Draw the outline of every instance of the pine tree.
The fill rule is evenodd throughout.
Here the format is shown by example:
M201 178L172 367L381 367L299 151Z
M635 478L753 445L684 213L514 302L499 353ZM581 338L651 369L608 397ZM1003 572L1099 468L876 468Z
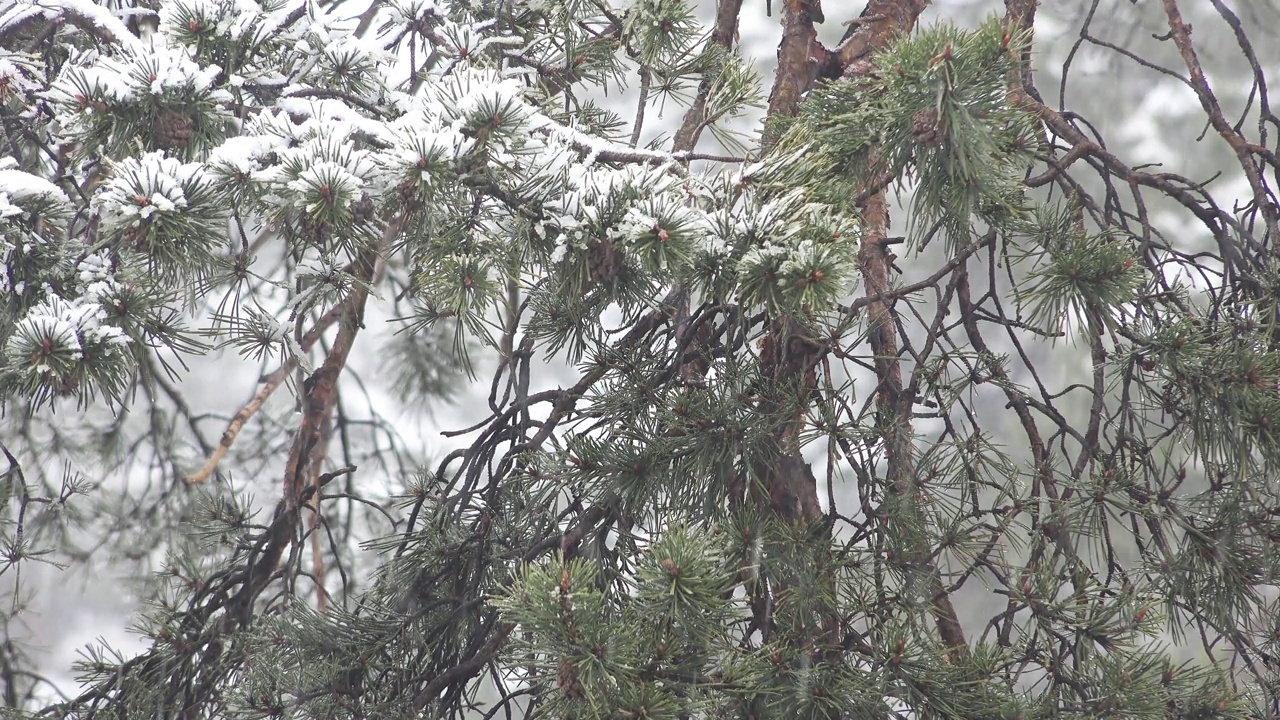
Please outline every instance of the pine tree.
M1280 261L1279 146L1258 22L1221 3L1091 3L1060 66L1036 37L1037 1L1006 0L1002 13L967 29L925 19L926 0L870 0L860 15L814 0L696 6L685 0L385 0L363 10L332 0L159 0L135 4L64 0L0 8L0 250L0 403L2 570L10 575L0 667L5 709L16 717L67 718L1280 718ZM65 574L97 568L139 601L137 654L94 643L74 669L76 685L46 677L19 629L37 613L23 570L52 564ZM1131 64L1123 91L1140 96L1132 68L1178 87L1204 156L1236 184L1181 173L1178 149L1153 168L1068 103L1082 64L1101 56ZM769 11L783 29L769 86L740 39L740 25ZM440 418L469 381L487 398L471 427ZM398 419L432 410L448 429L425 450ZM1204 36L1224 40L1241 56L1222 66ZM1143 33L1110 41L1106 18ZM846 26L838 44L818 39L820 27ZM1075 3L1045 2L1039 13L1076 13ZM741 130L762 109L762 132Z

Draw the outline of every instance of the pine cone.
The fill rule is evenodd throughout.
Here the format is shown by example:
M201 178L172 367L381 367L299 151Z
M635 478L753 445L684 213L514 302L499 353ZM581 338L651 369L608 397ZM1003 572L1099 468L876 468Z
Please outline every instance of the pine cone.
M320 222L311 217L309 214L302 213L299 224L299 233L303 239L314 243L318 246L326 246L332 235L330 227L325 223Z
M153 126L153 132L159 147L166 150L175 149L184 149L189 146L195 134L195 123L194 118L182 112L170 109L165 109L160 113Z
M596 283L606 283L612 281L617 275L625 261L625 256L624 252L607 239L595 241L588 246L588 266L591 278Z
M75 377L70 373L64 373L60 375L56 388L57 394L62 397L67 397L73 395L79 387L79 383Z
M372 221L375 216L375 205L373 199L368 193L364 193L359 200L352 204L351 208L353 220L358 223L366 223Z
M148 231L151 220L142 220L131 225L123 231L123 238L133 250L143 253L151 252L151 244Z
M935 108L930 108L918 112L913 116L910 131L918 144L924 146L931 146L935 147L941 144L942 134L939 122L939 114Z
M557 666L557 686L566 699L575 700L583 697L583 688L579 678L578 668L571 661L561 658Z

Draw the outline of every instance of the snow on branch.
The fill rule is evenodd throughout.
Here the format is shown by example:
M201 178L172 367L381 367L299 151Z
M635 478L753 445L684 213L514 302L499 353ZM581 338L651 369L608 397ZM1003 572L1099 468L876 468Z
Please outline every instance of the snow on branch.
M117 16L108 9L98 5L90 0L37 0L32 6L43 12L46 17L64 16L71 22L96 35L102 35L124 47L134 49L141 47L141 43Z

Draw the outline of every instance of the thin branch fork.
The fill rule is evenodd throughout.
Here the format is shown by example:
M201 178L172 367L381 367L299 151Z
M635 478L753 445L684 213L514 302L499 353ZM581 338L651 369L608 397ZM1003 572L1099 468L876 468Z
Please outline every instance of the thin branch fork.
M187 485L203 484L208 481L247 423L261 408L265 402L297 367L299 362L298 357L290 357L275 370L261 379L261 386L249 401L232 417L216 448L200 469L184 478ZM325 332L344 315L347 309L348 298L328 310L303 337L299 343L302 352L308 352Z
M696 96L684 116L681 126L673 138L672 147L677 152L692 152L707 122L705 117L706 105L713 83L713 78L705 76L699 84ZM736 37L742 4L742 0L720 0L717 7L715 23L709 42L726 50L731 50Z
M262 378L260 388L254 395L232 418L222 436L218 446L200 469L185 478L187 485L202 484L208 480L231 447L247 422L257 413L265 402L298 366L299 360L296 356L288 359L276 370ZM299 339L300 352L308 352L330 327L344 317L359 303L361 316L373 277L372 273L357 285L348 296L331 308L316 321L315 325ZM403 214L388 223L382 234L382 246L386 247L400 232L408 216Z
M354 287L342 306L337 337L324 362L303 384L304 394L302 401L303 415L297 435L287 463L284 491L287 506L292 510L306 484L301 482L314 445L320 441L323 421L336 401L337 383L363 322L364 310L375 271L378 248L369 248L360 252L355 263L354 274L361 282Z
M1220 103L1210 87L1191 39L1191 27L1183 21L1176 0L1162 0L1167 15L1171 38L1178 49L1189 71L1191 84L1212 126L1234 152L1255 196L1264 199L1268 194L1258 165L1254 162L1249 144L1240 133L1233 129L1223 114ZM1275 204L1267 203L1260 207L1269 232L1273 237L1277 235L1277 227L1280 223L1280 215Z

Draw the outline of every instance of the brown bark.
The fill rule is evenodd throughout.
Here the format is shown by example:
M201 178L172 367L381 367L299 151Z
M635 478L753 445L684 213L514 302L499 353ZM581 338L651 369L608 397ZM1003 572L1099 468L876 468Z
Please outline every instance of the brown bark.
M672 151L677 152L685 151L691 152L695 147L701 134L709 119L705 117L706 104L714 78L705 75L699 85L698 93L690 107L685 114L681 126L673 138ZM743 0L719 0L715 22L709 42L726 50L732 49L737 35L739 17Z
M782 16L783 34L778 51L778 62L768 108L768 118L789 117L797 114L802 97L812 86L827 62L828 52L817 39L814 23L824 21L820 0L785 0Z
M1266 198L1270 193L1262 174L1263 168L1253 157L1255 150L1241 132L1231 125L1205 75L1191 37L1193 27L1183 20L1176 0L1163 0L1170 31L1169 36L1177 47L1189 74L1191 87L1195 92L1209 123L1223 140L1231 147L1255 197ZM1271 238L1280 237L1280 207L1274 201L1260 204L1261 213Z
M1031 32L1034 26L1035 15L1039 0L1005 0L1006 10L1004 25L1006 32L1011 35L1018 32ZM1030 86L1032 81L1031 49L1032 45L1029 41L1020 56L1020 84L1024 86Z
M754 466L760 483L755 492L768 494L768 506L774 516L786 522L806 526L823 520L814 475L800 454L796 438L803 424L803 408L814 385L814 369L827 350L826 343L803 337L795 323L787 319L775 319L762 349L762 371L782 397L762 401L762 414L777 423L770 443ZM885 422L885 444L889 459L890 502L910 514L899 529L899 563L927 573L932 605L940 636L957 660L968 650L963 631L937 569L930 561L930 547L918 529L923 520L913 506L918 492L912 455L911 395L903 392L897 329L891 304L883 298L866 303L879 383L876 406ZM801 100L819 77L856 76L869 71L870 51L885 47L896 36L910 31L929 0L871 0L835 52L827 50L817 40L814 24L825 19L818 0L787 0L782 14L783 35L778 52L779 61L769 105L769 119L798 114ZM887 248L888 213L883 189L858 194L866 228L859 257L867 298L882 298L888 294L891 255ZM839 621L834 608L828 608L822 621L822 636L813 640L820 649L837 646Z
M897 320L890 297L890 276L894 257L889 249L890 213L883 188L870 193L858 193L858 207L864 222L858 257L866 297L871 300L866 304L870 343L878 383L874 397L884 446L889 494L881 511L894 523L888 529L895 547L894 561L908 574L924 574L938 632L953 661L959 661L969 653L962 626L932 557L931 548L924 531L925 519L918 506L919 487L915 469L911 413L916 400L912 391L904 390ZM871 53L887 46L896 37L910 32L929 0L872 0L835 53L844 77L855 78L875 70L871 63Z
M788 318L774 318L768 322L768 331L761 348L761 373L768 381L758 409L763 420L773 424L764 446L754 450L751 467L755 480L748 486L748 503L764 510L786 525L809 527L823 522L815 476L801 454L797 437L804 424L803 409L815 384L815 367L827 350L825 344L803 336L796 322ZM783 33L778 52L778 62L766 120L766 137L772 120L797 115L804 94L811 88L827 63L828 52L818 41L814 23L824 20L820 0L785 0L782 16ZM779 563L766 591L763 584L750 585L755 622L767 643L772 635L772 609L816 613L819 626L811 636L784 638L796 653L808 653L813 660L837 660L841 656L839 609L819 603L813 604L793 589L798 581L784 563ZM778 547L769 555L803 557L805 548ZM835 579L832 575L824 580L835 598ZM765 137L766 151L773 139Z
M236 440L245 425L258 411L266 401L297 367L298 361L296 357L290 357L277 369L260 379L261 386L248 403L235 414L221 437L219 444L201 469L185 478L186 484L202 484L207 481ZM340 304L335 306L318 319L313 327L299 340L299 346L303 352L307 352L345 311L345 304Z
M683 118L681 126L673 137L672 151L679 153L692 153L703 131L715 119L706 117L706 104L715 79L706 73L700 82L697 94ZM719 0L715 22L709 42L729 52L736 41L742 0ZM679 288L675 302L676 345L685 348L689 322L689 294L687 288ZM680 376L683 381L690 383L696 382L706 370L691 364L681 365ZM691 350L697 351L701 345L695 337L690 345Z
M872 51L885 48L896 35L910 32L922 11L931 4L931 0L870 0L859 17L848 22L849 29L833 53L831 61L835 67L827 71L833 78L843 74L854 74L865 71L858 62L869 58Z
M903 390L897 325L891 303L887 300L892 256L888 249L889 216L883 189L859 195L859 208L864 217L864 232L859 258L866 293L871 345L879 384L876 395L877 408L883 420L891 501L905 516L900 528L898 563L914 572L927 572L933 610L940 637L956 661L968 653L964 632L937 569L930 560L930 548L916 525L924 520L914 508L918 493L913 456L911 414L914 398ZM870 52L886 47L896 36L909 32L930 0L871 0L835 51L828 51L817 42L813 23L823 17L817 2L788 1L783 12L783 38L779 48L779 63L770 100L770 117L796 114L801 99L818 77L856 76L870 71ZM775 450L782 454L771 462L762 477L774 515L792 522L810 523L820 518L815 479L789 440L798 429L799 417L783 423L775 434ZM809 380L795 375L813 371L810 359L790 354L804 343L794 344L788 327L768 338L775 358L764 352L763 362L776 364L790 381L782 386L803 388L800 392L807 396Z
M321 366L303 382L302 420L287 462L284 486L285 507L291 512L297 511L300 496L307 485L306 470L313 448L323 438L323 421L336 402L337 384L355 340L356 335L363 326L364 310L368 294L367 288L373 277L377 254L376 250L370 249L361 252L355 263L353 273L358 280L344 304L344 311L339 320L339 329L333 346Z

